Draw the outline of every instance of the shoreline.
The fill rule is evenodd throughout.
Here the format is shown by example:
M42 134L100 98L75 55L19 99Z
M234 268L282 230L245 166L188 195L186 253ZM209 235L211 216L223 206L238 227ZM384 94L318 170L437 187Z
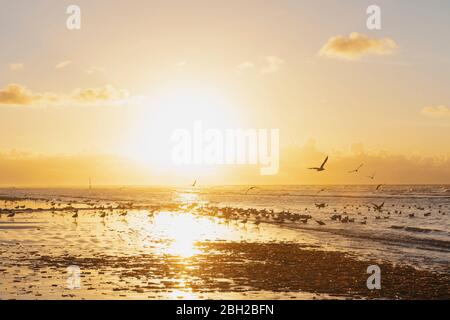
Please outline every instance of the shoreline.
M87 288L72 291L74 298L99 297L94 293L109 291L112 299L120 292L122 298L129 294L138 299L146 299L153 294L182 292L188 288L191 295L208 297L208 294L220 294L237 295L244 300L249 292L265 292L285 299L289 296L293 299L298 299L293 293L297 293L314 298L339 299L450 299L450 269L444 273L440 273L416 269L410 266L377 261L361 260L344 253L335 251L325 251L309 246L292 243L205 242L195 244L202 252L190 258L167 255L160 256L152 254L129 256L114 256L102 255L90 257L65 256L44 256L29 260L31 268L37 272L44 270L63 270L69 265L78 265L82 271L83 281L96 274L116 276L120 280L114 284L109 281L95 285L91 283ZM368 276L367 269L369 265L378 265L381 270L381 290L369 290L366 285ZM63 297L68 295L67 290ZM133 286L128 284L137 283Z

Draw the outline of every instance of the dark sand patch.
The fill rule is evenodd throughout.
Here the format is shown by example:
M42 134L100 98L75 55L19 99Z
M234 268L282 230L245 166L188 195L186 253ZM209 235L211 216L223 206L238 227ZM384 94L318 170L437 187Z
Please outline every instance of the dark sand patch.
M196 245L203 253L187 258L168 255L107 256L103 255L88 258L67 255L58 257L44 256L30 260L31 268L37 270L48 267L53 268L65 268L70 265L78 265L81 269L84 277L92 270L121 277L122 283L117 283L113 291L152 291L191 288L193 292L235 292L258 291L287 292L306 292L356 298L421 299L450 299L450 269L437 273L425 270L417 270L410 266L393 264L386 262L361 260L344 253L331 251L323 251L292 243L203 242ZM382 290L369 290L366 285L366 281L369 276L366 272L368 265L377 264L381 268ZM140 284L135 286L126 285L128 281L132 282L136 281Z

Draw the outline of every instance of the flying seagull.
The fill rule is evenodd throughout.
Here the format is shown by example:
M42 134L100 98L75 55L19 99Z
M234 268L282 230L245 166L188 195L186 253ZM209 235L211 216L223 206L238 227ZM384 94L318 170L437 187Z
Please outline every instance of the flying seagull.
M245 195L247 195L249 191L256 189L258 188L255 186L251 186L253 187L250 187L246 190Z
M307 168L311 170L316 170L317 172L324 171L325 169L324 167L326 163L328 160L328 155L325 160L323 162L320 167L313 167Z
M372 180L374 180L375 176L375 173L374 173L370 176L365 176L368 178Z
M355 173L359 172L359 171L364 164L363 163L359 165L359 167L353 170L349 171L349 173Z
M380 212L381 212L383 207L385 203L384 201L383 203L382 203L379 205L372 203L373 207L374 205L374 210Z

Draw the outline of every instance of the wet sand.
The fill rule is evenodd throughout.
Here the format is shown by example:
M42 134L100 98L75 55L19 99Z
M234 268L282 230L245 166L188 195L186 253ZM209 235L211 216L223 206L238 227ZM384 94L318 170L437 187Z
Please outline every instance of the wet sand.
M0 220L0 299L269 299L450 299L450 270L448 264L434 270L418 268L408 263L343 250L323 242L320 231L316 237L297 227L307 214L270 213L250 208L221 208L186 202L163 206L135 205L126 202L82 201L53 201L38 199L6 199ZM381 290L367 289L367 267L376 264L381 268ZM71 289L68 285L70 265L80 269L80 288ZM321 226L314 224L310 228L320 230ZM16 213L14 217L6 217L12 212Z
M128 257L104 256L85 258L79 258L70 256L58 257L44 256L32 262L36 272L42 268L53 268L60 269L70 264L76 264L83 270L96 270L100 272L114 274L122 280L131 283L138 280L141 284L131 288L125 285L113 287L113 292L130 291L137 293L180 290L189 288L192 294L202 295L211 292L239 293L252 292L275 292L279 293L302 292L313 293L317 298L321 295L338 298L429 299L450 299L450 269L445 273L435 273L400 265L394 265L377 261L363 261L342 253L317 250L291 243L230 243L200 243L196 244L202 253L187 259L174 256L159 257L152 255L144 255ZM369 290L366 285L367 275L367 266L377 264L382 270L382 290ZM89 290L102 290L102 287L90 287Z

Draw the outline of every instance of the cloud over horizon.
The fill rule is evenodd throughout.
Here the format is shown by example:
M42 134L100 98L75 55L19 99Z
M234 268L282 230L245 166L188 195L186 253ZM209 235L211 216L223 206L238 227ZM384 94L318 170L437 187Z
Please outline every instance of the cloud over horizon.
M390 153L382 151L377 152L367 151L361 143L351 145L348 151L336 151L328 152L318 149L314 141L310 140L301 146L289 146L282 149L280 155L280 172L274 176L260 176L258 166L216 166L205 169L205 172L215 171L213 175L201 175L202 184L221 185L231 185L258 184L263 185L346 184L447 184L450 179L450 156L448 152L437 157L427 157L416 155L406 155ZM185 183L186 177L175 171L166 171L158 167L149 167L122 156L101 154L47 155L31 154L19 151L5 152L0 151L0 171L4 173L0 178L0 185L85 185L89 175L95 172L95 179L97 184L107 185L111 184L132 185L142 184L167 185ZM320 174L307 168L321 163L326 156L330 156L326 170ZM349 174L349 170L358 167L362 162L364 165L358 174ZM376 174L373 180L367 177Z
M424 107L421 111L422 114L429 117L437 118L450 117L450 108L444 105L440 105L436 106L428 106Z
M56 104L79 103L83 104L108 103L106 102L114 103L123 101L129 98L129 92L123 89L117 89L109 84L102 87L95 88L75 89L71 94L63 94L47 92L41 93L33 92L27 88L19 84L12 83L0 90L0 105L18 105L25 106L43 104Z
M348 37L340 36L331 37L321 49L318 54L321 56L325 56L331 58L337 58L349 60L357 60L366 55L385 55L392 54L398 46L392 39L388 38L379 39L371 38L365 35L353 31Z

